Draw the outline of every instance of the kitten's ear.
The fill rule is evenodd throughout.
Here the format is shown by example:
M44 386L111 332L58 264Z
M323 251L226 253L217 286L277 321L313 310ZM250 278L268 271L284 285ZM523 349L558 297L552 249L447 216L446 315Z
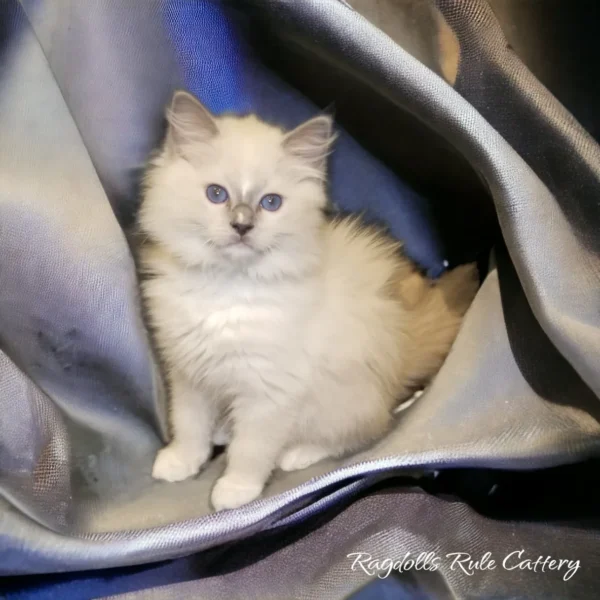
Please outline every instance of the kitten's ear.
M218 133L218 128L214 117L194 96L184 90L178 90L174 93L171 103L166 112L166 116L168 123L167 144L170 149L181 154L185 154L185 147L198 142L207 142Z
M333 120L330 116L324 115L320 115L309 120L297 127L286 135L283 142L283 147L288 154L304 162L307 166L324 174L327 159L336 136L333 131Z

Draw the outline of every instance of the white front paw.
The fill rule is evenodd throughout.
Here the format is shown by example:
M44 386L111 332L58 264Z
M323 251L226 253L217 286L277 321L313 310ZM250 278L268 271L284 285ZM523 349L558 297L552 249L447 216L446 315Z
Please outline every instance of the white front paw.
M208 458L208 454L201 456L189 452L186 448L174 444L170 444L159 451L154 462L152 473L152 478L172 482L178 482L197 474L200 468Z
M240 478L229 475L223 475L216 483L212 491L211 500L213 506L215 510L232 509L244 505L257 498L261 494L263 487L261 483L251 479Z

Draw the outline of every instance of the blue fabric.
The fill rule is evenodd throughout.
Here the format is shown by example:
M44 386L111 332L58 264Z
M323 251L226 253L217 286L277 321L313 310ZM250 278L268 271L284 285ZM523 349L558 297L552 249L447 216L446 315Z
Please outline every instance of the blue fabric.
M391 576L390 577L379 579L375 579L347 599L350 600L433 600L432 596L416 590L412 587L407 585L398 578Z
M0 600L88 600L152 588L171 583L188 581L198 577L199 566L196 557L192 556L178 560L143 566L111 569L94 572L86 572L30 577L16 577L6 578L0 583Z
M167 2L162 9L166 32L173 46L185 88L194 94L215 114L226 112L247 112L250 107L249 97L244 86L244 73L247 68L246 57L239 33L220 3L212 1L201 2Z

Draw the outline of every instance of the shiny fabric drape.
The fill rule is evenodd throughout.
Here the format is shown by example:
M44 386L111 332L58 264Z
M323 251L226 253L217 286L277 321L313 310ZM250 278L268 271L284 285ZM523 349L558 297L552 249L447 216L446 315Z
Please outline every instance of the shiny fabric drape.
M224 575L231 588L207 578L195 592L206 597L280 597L339 598L361 584L368 575L350 571L346 555L359 547L386 555L404 546L418 552L435 547L452 553L454 543L482 550L485 534L498 553L525 544L533 549L587 555L579 574L566 584L556 572L539 575L496 571L465 578L443 566L440 574L456 598L496 592L523 598L538 592L562 598L586 598L600 559L596 532L549 526L490 522L466 509L413 493L365 494L370 486L401 471L470 467L537 469L576 462L598 454L600 438L600 149L594 139L519 60L489 5L482 0L416 2L416 30L401 23L408 10L397 8L398 22L378 21L365 3L334 0L146 1L2 0L0 14L0 575L33 574L139 564L182 556L270 531L273 536L361 493L361 499L329 522L330 539L309 577L281 567L313 556L327 530L320 530L239 574ZM161 137L163 106L176 86L188 87L215 111L251 111L287 127L332 104L342 133L332 164L331 194L338 207L385 221L406 244L408 253L435 277L448 265L479 259L485 279L448 360L425 396L399 416L395 431L366 453L342 462L326 462L304 472L275 476L263 499L233 512L211 514L207 492L224 465L220 456L196 479L172 486L151 481L152 457L166 436L164 393L139 312L134 265L126 238L136 210L137 181L146 156ZM182 597L182 590L165 589L161 598Z

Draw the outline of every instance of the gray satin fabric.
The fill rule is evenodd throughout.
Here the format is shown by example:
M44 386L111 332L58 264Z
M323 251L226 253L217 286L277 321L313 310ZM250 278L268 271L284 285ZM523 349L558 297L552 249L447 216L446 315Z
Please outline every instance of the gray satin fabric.
M154 370L147 341L138 313L135 273L124 235L117 223L84 144L32 29L25 27L19 33L18 44L5 53L0 112L2 139L0 146L0 181L2 281L0 288L0 333L4 370L0 380L4 391L12 371L19 394L2 393L3 450L14 459L9 471L36 491L37 500L28 507L28 515L55 530L75 524L74 499L83 496L113 495L117 489L129 492L149 454L157 446L157 415ZM30 460L21 464L18 444L38 442ZM113 493L105 489L101 481L109 476ZM10 495L12 486L2 478L3 487ZM39 514L41 502L44 506L44 515Z
M528 524L521 528L517 523L489 521L462 504L431 497L424 499L410 491L390 490L361 499L308 536L294 540L265 559L229 572L228 555L207 557L207 562L218 561L225 569L224 574L192 581L160 586L144 591L111 596L109 600L156 600L254 598L264 600L333 600L348 598L371 579L361 568L352 569L353 553L368 553L375 559L391 558L399 561L408 553L414 558L426 549L441 557L458 552L471 552L477 559L489 552L498 565L514 550L526 549L523 557L537 558L537 552L561 540L561 552L564 557L581 556L581 546L593 548L594 535L585 533L580 537L567 528L542 524ZM449 600L456 598L532 599L595 598L598 588L589 582L594 580L594 567L600 559L600 548L596 545L575 575L566 583L558 572L548 572L536 577L533 573L514 569L498 577L498 571L474 571L470 577L451 565L453 557L440 562L441 573L418 572L416 576L419 586L412 594L379 596L383 599L399 598ZM437 574L443 575L446 585L440 584ZM392 516L404 514L402 522ZM504 543L507 539L512 540L508 550ZM509 556L507 567L514 567Z
M525 161L464 97L359 14L338 0L262 1L249 2L279 29L310 38L317 22L321 51L362 73L390 101L409 110L454 144L485 180L493 196L507 250L498 248L498 261L485 280L446 364L427 393L400 417L392 433L370 450L343 463L326 462L301 473L276 475L263 499L230 513L210 514L207 494L223 466L221 457L196 479L172 486L153 482L149 474L153 458L165 434L164 397L139 312L134 265L118 219L135 201L136 178L145 156L159 137L162 106L178 79L153 16L160 7L159 0L140 4L104 0L91 3L26 0L12 40L3 54L0 99L0 563L0 574L35 573L135 564L180 556L296 520L358 490L350 479L412 467L453 466L536 468L573 462L599 453L600 427L597 420L600 389L600 262L594 246L578 233L554 195ZM331 549L330 575L318 571L301 585L303 598L340 598L341 556L349 546ZM550 108L568 138L576 141L577 151L598 169L600 149L558 103ZM424 530L411 536L392 530L386 538L364 538L382 554L400 544L424 545ZM375 510L410 510L410 497L388 497ZM347 529L364 520L371 508L358 504L344 517ZM532 364L532 351L551 364L556 381ZM531 102L554 103L531 81ZM219 583L205 582L206 597L219 598ZM253 574L256 582L272 575L266 562ZM186 597L173 589L156 592L155 598ZM484 580L467 591L492 591ZM299 544L285 561L308 551ZM458 593L467 592L463 580L453 582ZM460 536L459 514L453 514L456 535ZM526 335L530 350L518 340Z

